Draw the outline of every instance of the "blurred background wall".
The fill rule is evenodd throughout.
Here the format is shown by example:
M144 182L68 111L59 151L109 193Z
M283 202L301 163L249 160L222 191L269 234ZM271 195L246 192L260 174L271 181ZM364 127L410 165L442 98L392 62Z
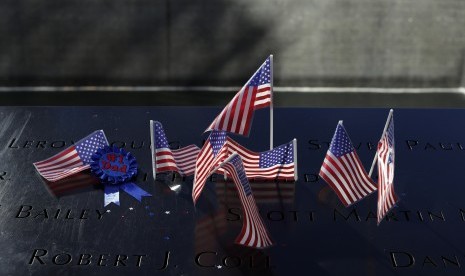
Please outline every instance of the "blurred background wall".
M21 104L18 95L41 99L37 93L31 94L31 87L43 86L42 100L54 103L53 98L63 97L65 103L73 94L55 96L62 90L48 91L55 87L70 87L77 95L99 91L102 86L120 87L121 91L137 93L132 87L159 87L139 94L144 97L163 92L165 98L178 93L188 104L220 92L231 93L245 82L269 54L274 54L274 83L279 94L279 87L307 88L281 90L299 103L306 98L311 106L316 98L323 106L327 100L339 105L361 95L359 102L378 88L383 88L372 101L388 97L381 102L390 104L391 95L405 94L392 102L402 106L398 99L405 99L406 106L414 105L416 95L426 91L433 107L441 97L452 106L462 106L463 88L465 81L465 1L459 0L294 0L234 0L165 0L161 1L133 0L79 0L53 1L13 0L0 2L0 100ZM180 91L162 91L165 86L185 87ZM348 88L368 88L356 94ZM92 86L83 92L75 88L83 86ZM210 90L190 88L208 86ZM330 93L321 87L331 88Z

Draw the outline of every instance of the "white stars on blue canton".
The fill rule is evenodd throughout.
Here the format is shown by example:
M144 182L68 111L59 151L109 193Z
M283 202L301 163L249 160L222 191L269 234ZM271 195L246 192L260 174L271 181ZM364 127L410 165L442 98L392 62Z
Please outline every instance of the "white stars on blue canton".
M243 189L247 197L248 196L251 194L251 189L250 184L248 181L244 168L241 158L237 155L230 160L230 162L235 168L237 173Z
M155 122L153 123L154 129L153 129L156 139L155 143L156 149L163 148L169 148L168 140L167 139L162 126L160 122Z
M254 76L253 76L248 85L251 86L257 86L271 83L271 72L270 61L270 57L267 58L267 59Z
M336 131L331 142L330 149L329 147L330 152L338 158L351 152L354 150L353 146L344 128L341 124L338 124Z
M271 167L278 164L289 164L293 162L294 162L293 157L294 153L293 150L293 146L292 141L291 143L283 145L277 147L272 150L266 152L260 153L259 166L261 168L266 168Z
M108 143L103 132L103 131L100 130L95 132L76 143L75 147L78 154L80 158L84 164L89 164L91 160L91 156L99 149L104 147L104 146L108 145Z
M212 148L214 156L216 156L219 151L223 146L226 140L226 132L222 131L213 131L210 136L209 138Z

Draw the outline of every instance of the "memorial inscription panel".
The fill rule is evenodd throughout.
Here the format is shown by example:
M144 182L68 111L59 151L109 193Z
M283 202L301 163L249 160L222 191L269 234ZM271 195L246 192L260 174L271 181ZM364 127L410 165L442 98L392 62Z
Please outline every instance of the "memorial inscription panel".
M262 217L275 243L273 247L261 251L233 244L242 226L242 210L233 183L224 180L222 176L211 176L195 208L191 200L192 177L183 178L173 174L161 174L153 181L151 164L149 120L157 120L163 123L171 147L175 148L194 143L200 146L205 138L203 131L220 110L219 108L119 107L2 107L0 111L0 274L5 275L128 275L136 273L142 275L409 275L457 275L465 273L465 239L462 233L465 228L465 131L461 123L465 110L415 110L399 109L395 111L396 143L396 161L395 190L401 200L380 225L376 225L377 193L373 194L351 207L345 208L328 185L317 176L338 121L342 120L367 171L372 162L388 110L380 109L274 109L275 147L297 137L298 157L298 182L250 182ZM139 162L139 173L135 181L141 188L153 195L138 201L124 193L120 194L120 207L112 203L105 208L102 185L87 171L54 183L47 182L36 172L32 163L50 157L97 129L103 129L110 143L131 152ZM268 112L260 110L255 115L250 137L232 137L254 152L269 149L269 129Z

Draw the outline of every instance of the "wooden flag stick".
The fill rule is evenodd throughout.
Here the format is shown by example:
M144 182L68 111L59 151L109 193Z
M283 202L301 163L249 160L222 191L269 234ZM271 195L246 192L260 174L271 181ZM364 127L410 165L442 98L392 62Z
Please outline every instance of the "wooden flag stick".
M387 130L388 124L393 113L393 109L390 109L390 111L384 128L380 139L381 139ZM368 176L371 178L372 173L377 160L377 152L379 151L376 151L375 154Z

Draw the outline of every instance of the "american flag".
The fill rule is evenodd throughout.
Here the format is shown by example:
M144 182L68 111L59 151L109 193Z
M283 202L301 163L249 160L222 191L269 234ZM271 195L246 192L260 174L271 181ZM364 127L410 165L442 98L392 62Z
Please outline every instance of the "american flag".
M217 132L215 130L207 140L199 155L196 165L196 171L200 172L195 174L193 188L193 199L195 204L205 185L206 179L212 174L214 169L227 158L234 153L239 154L243 160L245 170L247 178L251 179L274 180L297 180L296 143L295 139L288 143L277 147L271 150L259 153L251 151L247 149L229 137L227 137L225 132ZM219 168L217 172L224 173L223 169Z
M232 139L228 137L227 142L228 152L228 156L235 152L239 154L243 161L247 177L250 179L276 180L297 180L297 174L296 141L295 139L287 143L274 148L271 150L257 153L247 149Z
M377 158L378 156L378 184L379 188L378 193L378 225L384 217L395 204L398 200L398 198L394 191L393 179L394 179L395 152L394 127L393 114L389 115L386 131L384 132L378 145Z
M34 163L35 167L41 176L47 180L53 182L87 169L90 168L91 156L99 149L109 144L103 130L98 130L77 142L76 144L71 146L57 154L45 160Z
M246 176L242 161L239 155L233 154L221 164L221 167L228 172L228 174L232 176L241 201L242 208L244 213L242 230L235 242L242 245L255 248L265 248L271 246L273 243L263 222L258 211L258 209L254 199L250 185Z
M227 138L226 136L226 132L222 131L212 131L199 153L196 161L192 195L194 203L195 204L203 189L207 178L212 174L212 169L226 159L227 155L227 147L224 147Z
M346 131L340 122L337 127L330 146L328 150L320 171L319 176L326 181L335 192L346 207L358 201L376 190L376 185L367 174L354 148Z
M153 169L154 179L157 173L171 171L175 171L184 176L192 175L194 172L196 159L200 149L194 144L178 149L171 150L162 125L159 121L150 121L151 134Z
M205 131L217 130L221 130L247 136L249 135L251 125L254 111L258 109L270 106L272 101L272 55L265 60L265 61L251 78L240 90Z

